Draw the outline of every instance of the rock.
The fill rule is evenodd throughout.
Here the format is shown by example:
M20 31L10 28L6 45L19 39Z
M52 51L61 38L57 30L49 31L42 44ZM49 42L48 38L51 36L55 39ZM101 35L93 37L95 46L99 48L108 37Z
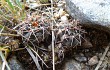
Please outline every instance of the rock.
M81 70L81 68L80 63L79 63L74 60L67 60L69 61L65 62L64 67L62 70Z
M77 60L79 62L87 62L87 57L85 57L83 53L78 53L74 55L75 60Z
M82 47L85 48L89 48L93 47L92 43L88 40L90 39L86 39L86 37L84 42L82 42Z
M91 70L88 68L90 67L86 65L82 63L81 62L81 67L82 69L80 70Z
M11 69L12 70L25 70L22 65L16 58L16 56L12 56L9 60L8 63Z
M92 56L94 57L90 58L89 62L88 60L88 65L92 66L93 65L97 64L98 62L98 57L96 56Z
M108 51L107 56L110 57L110 51Z
M110 1L108 0L65 0L66 2L66 7L68 12L73 18L78 19L81 23L83 25L87 27L90 27L95 28L101 30L103 30L109 33L110 33L110 12L107 11L110 11Z

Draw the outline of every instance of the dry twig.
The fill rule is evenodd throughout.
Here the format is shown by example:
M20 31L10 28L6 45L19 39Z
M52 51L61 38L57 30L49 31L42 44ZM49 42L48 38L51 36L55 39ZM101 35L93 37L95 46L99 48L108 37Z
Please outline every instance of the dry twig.
M4 63L5 61L5 64L8 70L11 70L6 60L4 55L3 55L2 51L0 51L0 55L3 61Z
M53 29L53 21L52 22L52 50L53 62L53 70L55 70L55 55L54 51L56 51L54 49L54 45L55 37ZM53 17L53 0L51 0L51 12L52 16L51 16L53 20Z
M26 48L29 53L34 61L38 69L38 70L42 70L42 69L38 61L37 55L36 57L35 57L32 51L28 48Z
M7 33L0 33L0 36L19 36L19 35Z
M96 70L97 70L101 67L100 66L102 63L105 57L105 56L107 53L109 49L110 45L110 43L109 43L105 50L105 51L102 56L98 64L95 69Z
M30 47L28 48L31 49L38 57L47 68L49 68L43 60L35 50Z

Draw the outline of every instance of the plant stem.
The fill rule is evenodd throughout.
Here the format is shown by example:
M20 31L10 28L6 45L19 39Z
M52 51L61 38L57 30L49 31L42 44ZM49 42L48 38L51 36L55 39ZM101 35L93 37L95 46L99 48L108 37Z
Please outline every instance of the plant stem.
M0 52L0 55L3 61L3 63L4 61L8 70L11 70L3 54L1 50Z
M7 33L0 33L0 36L19 36L19 35Z
M55 60L54 47L54 42L55 38L53 28L53 0L51 0L51 11L52 17L51 15L52 19L52 51L53 63L52 61L53 65L53 70L55 70Z

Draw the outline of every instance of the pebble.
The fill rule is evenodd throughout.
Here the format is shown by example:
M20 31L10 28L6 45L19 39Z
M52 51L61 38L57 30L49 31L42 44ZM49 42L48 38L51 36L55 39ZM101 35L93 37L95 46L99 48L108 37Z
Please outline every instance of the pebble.
M96 56L92 56L94 57L90 58L89 62L88 60L88 65L92 66L93 65L97 64L98 62L98 57Z
M81 65L77 62L74 60L70 60L66 62L63 67L65 67L61 70L81 70Z
M107 56L110 57L110 51L108 51Z
M75 55L75 59L79 61L80 62L86 62L87 60L87 58L83 55L85 54L79 53L79 55Z
M12 70L25 70L22 65L17 59L16 56L14 56L10 58L8 62L11 69Z

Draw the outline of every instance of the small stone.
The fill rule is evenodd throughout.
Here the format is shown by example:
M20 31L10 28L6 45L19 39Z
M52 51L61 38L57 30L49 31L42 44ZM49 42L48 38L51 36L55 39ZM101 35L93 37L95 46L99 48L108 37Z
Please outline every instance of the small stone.
M74 58L80 62L86 62L87 60L87 58L83 56L78 56L80 57L76 57Z
M81 63L81 70L90 70L89 67L90 66L88 66L83 63Z
M92 66L93 65L97 64L98 62L98 57L97 56L93 56L88 62L88 65Z
M89 48L93 47L92 43L87 39L85 39L85 40L82 44L83 48Z
M81 70L81 66L80 63L79 63L74 60L70 60L66 62L65 63L63 66L64 68L61 70Z
M61 22L62 22L67 24L68 22L68 20L67 15L66 17L65 15L61 17Z
M10 58L8 62L11 69L12 70L25 70L22 65L17 59L16 56L12 56L14 57Z
M110 57L110 50L107 54L108 57Z
M87 62L87 58L85 57L83 53L79 53L79 54L74 55L76 60L80 62Z
M96 53L96 54L100 59L102 57L103 53Z

